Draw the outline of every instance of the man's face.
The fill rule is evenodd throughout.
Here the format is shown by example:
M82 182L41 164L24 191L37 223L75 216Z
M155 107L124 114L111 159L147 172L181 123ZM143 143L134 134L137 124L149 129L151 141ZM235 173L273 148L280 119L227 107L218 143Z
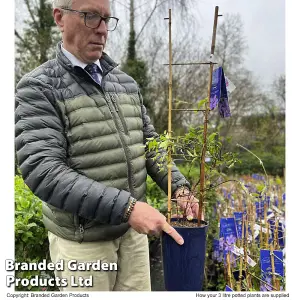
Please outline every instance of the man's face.
M107 38L107 29L104 21L102 21L99 27L94 29L86 27L84 23L84 19L83 15L73 12L63 11L63 44L64 48L73 54L80 60L86 63L91 63L97 60L102 56L102 52L105 46ZM73 2L72 9L81 11L97 13L104 17L110 16L110 9L109 0L75 0Z

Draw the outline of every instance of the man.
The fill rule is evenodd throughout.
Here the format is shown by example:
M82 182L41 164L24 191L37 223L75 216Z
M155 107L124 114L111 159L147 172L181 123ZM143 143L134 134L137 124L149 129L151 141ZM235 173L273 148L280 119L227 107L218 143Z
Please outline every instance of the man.
M183 239L166 221L165 217L145 202L146 180L147 172L166 193L167 191L167 172L160 172L156 162L150 152L145 155L144 145L148 137L157 137L142 101L136 82L130 77L119 70L111 58L104 52L108 31L112 31L116 28L118 20L110 15L109 0L55 0L53 14L56 23L62 34L62 41L57 46L57 58L47 62L23 77L17 86L16 101L16 149L21 172L26 184L43 202L44 224L49 231L50 253L53 262L63 261L65 265L64 269L55 271L56 277L67 278L69 283L68 287L60 286L60 290L95 290L99 291L124 290L150 290L150 277L147 234L159 234L162 230L171 235L177 243L183 244ZM72 259L79 263L96 262L117 263L117 271L86 270L70 268L68 264ZM183 196L183 201L187 198L182 192L189 184L174 165L172 172L172 192L176 197ZM92 287L87 284L78 287L70 284L72 275L78 284L80 276L86 279L92 278ZM188 212L196 214L198 208L197 204ZM186 202L180 201L183 208Z

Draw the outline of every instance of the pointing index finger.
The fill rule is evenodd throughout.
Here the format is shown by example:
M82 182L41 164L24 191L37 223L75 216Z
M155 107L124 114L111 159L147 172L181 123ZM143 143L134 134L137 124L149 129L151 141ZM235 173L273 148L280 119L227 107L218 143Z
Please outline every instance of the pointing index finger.
M181 245L185 242L184 241L180 234L171 226L166 222L165 223L162 228L163 231L169 235L180 245Z

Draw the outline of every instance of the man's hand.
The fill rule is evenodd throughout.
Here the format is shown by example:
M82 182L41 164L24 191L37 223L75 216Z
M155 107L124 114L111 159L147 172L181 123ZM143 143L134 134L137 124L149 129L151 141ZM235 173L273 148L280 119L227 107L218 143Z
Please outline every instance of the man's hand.
M132 228L140 233L147 234L159 234L163 231L170 235L179 245L182 245L184 242L183 238L179 234L173 227L168 224L165 217L157 210L152 207L146 203L141 202L137 202L134 207L131 213L128 221Z

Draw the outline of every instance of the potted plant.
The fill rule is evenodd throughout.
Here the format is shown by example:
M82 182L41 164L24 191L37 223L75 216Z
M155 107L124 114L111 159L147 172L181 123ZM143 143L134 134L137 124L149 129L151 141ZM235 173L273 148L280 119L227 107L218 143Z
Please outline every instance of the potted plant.
M222 153L222 141L216 129L208 127L209 112L219 103L219 112L222 117L230 117L224 74L221 67L214 73L214 62L212 62L215 46L218 12L217 5L215 8L212 43L211 48L210 62L204 63L210 67L208 86L208 97L200 101L197 109L192 110L203 113L203 124L196 127L191 127L185 135L177 137L172 137L172 113L173 109L172 84L172 53L171 30L171 10L169 10L169 52L169 104L168 131L156 138L149 138L146 147L146 151L155 152L154 159L161 162L161 168L168 167L168 212L167 216L169 224L175 228L182 236L185 242L180 246L166 234L162 233L162 249L165 286L167 291L201 291L203 283L206 252L206 239L208 224L205 220L205 206L207 193L221 184L224 180L224 175L222 171L224 167L232 167L238 160L234 153ZM189 165L190 169L194 167L198 168L198 176L193 179L191 192L183 188L175 198L171 193L171 171L175 154ZM188 212L196 207L198 212L197 219L189 217Z
M221 171L225 168L231 168L238 160L236 154L228 152L222 154L222 144L218 132L210 128L207 128L206 150L206 160L204 160L205 183L203 189L201 185L201 176L197 176L190 182L192 186L191 191L183 188L181 191L182 196L188 195L183 202L180 196L176 199L172 199L170 223L181 235L185 241L183 245L179 246L171 237L163 233L162 238L162 248L164 276L166 290L171 291L201 291L203 283L206 252L206 238L208 227L208 222L204 220L206 200L203 202L202 206L194 201L201 198L205 200L207 195L221 184L226 181L226 175ZM184 136L170 137L167 132L161 135L156 139L152 138L147 141L147 151L156 152L154 159L160 161L161 168L172 165L172 159L170 162L167 152L170 147L176 158L180 157L185 165L187 178L192 179L190 173L200 168L203 152L205 127L203 125L196 127L191 127ZM198 219L190 219L188 212L196 207L201 207L201 212L198 212Z

